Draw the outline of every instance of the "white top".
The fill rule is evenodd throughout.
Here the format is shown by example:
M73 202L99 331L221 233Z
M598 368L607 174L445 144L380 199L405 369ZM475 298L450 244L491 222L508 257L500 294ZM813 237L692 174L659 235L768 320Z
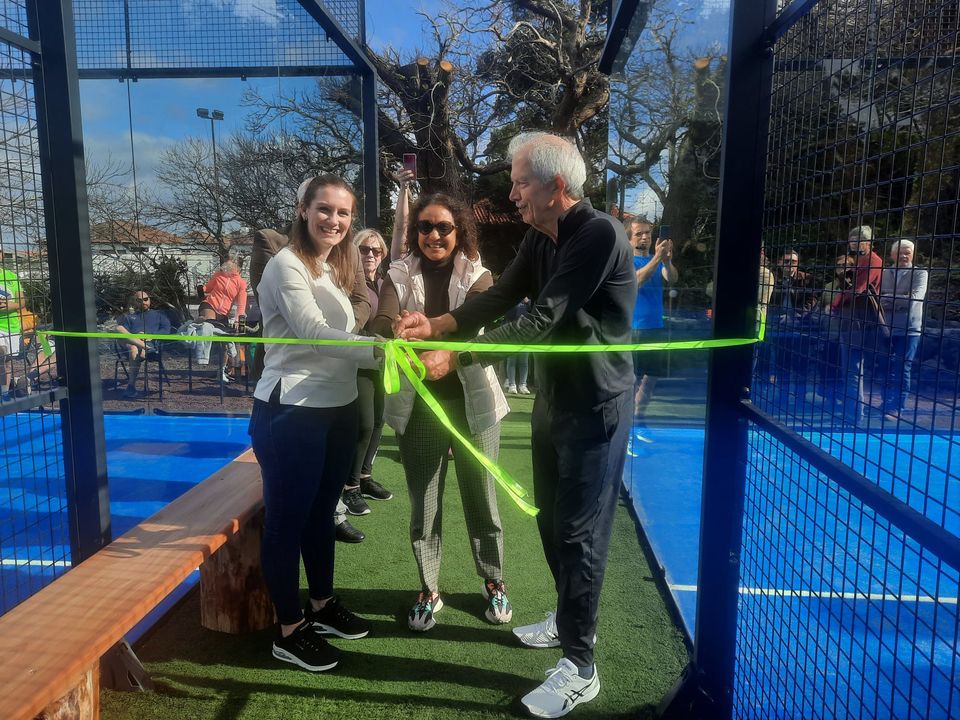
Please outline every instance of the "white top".
M315 280L300 259L288 248L284 248L267 263L258 287L259 303L263 315L263 337L349 340L370 339L345 331L355 325L354 313L347 294L333 283L331 266L321 262L322 275ZM311 407L339 407L347 405L357 398L357 368L377 368L372 346L336 346L272 344L266 346L265 367L254 394L257 399L268 401L279 380L281 384L280 403Z

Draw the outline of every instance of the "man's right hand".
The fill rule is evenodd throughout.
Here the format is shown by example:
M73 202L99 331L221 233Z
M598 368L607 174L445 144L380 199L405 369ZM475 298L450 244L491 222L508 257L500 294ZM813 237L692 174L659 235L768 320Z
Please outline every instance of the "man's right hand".
M429 339L434 336L434 330L431 321L422 312L403 310L395 319L393 325L393 333L396 338L409 340L420 339Z
M672 257L672 240L668 239L661 239L656 244L655 253L654 253L656 261L670 261Z

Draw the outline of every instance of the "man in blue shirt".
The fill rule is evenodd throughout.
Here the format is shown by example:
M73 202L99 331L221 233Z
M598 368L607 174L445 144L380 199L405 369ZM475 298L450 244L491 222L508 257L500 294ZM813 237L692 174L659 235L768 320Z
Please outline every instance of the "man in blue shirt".
M653 224L642 215L628 220L625 224L627 235L634 252L633 261L638 287L638 294L633 316L632 327L635 342L652 342L665 341L663 315L663 297L664 283L674 283L678 278L678 272L672 262L672 241L668 238L660 238L651 254ZM636 386L634 402L635 432L634 437L641 441L649 441L643 433L644 427L642 419L653 394L658 378L663 372L665 353L661 351L639 351L634 354L634 367Z
M132 310L118 319L117 332L124 333L169 334L171 330L171 322L165 313L151 308L151 298L148 292L141 289L134 292L132 296ZM127 399L136 397L136 382L141 364L148 354L155 353L158 349L155 341L136 338L129 338L118 341L128 352L130 366L127 389L124 394Z

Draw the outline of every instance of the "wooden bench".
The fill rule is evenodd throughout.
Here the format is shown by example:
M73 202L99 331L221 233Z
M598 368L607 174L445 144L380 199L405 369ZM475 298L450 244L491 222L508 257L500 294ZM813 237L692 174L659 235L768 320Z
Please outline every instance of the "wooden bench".
M4 720L30 720L39 715L46 718L80 718L94 720L99 716L100 659L198 566L201 570L202 621L205 627L232 633L263 628L275 621L272 607L263 585L259 567L259 544L262 533L262 489L259 468L251 450L243 455L4 615L0 619L0 717Z

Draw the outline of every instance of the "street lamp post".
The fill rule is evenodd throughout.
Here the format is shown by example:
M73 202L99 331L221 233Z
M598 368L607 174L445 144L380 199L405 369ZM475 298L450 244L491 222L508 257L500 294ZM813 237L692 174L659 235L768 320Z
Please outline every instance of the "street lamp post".
M211 128L211 137L213 164L214 184L214 200L217 210L218 216L217 221L218 235L216 239L218 247L218 256L222 244L222 240L219 233L219 229L221 226L220 218L221 214L220 209L219 183L215 131L215 121L222 121L224 118L224 113L220 110L216 109L210 110L206 108L197 108L196 113L199 118L209 120Z
M215 121L223 120L225 116L222 111L215 109L211 111L206 108L197 108L196 112L198 117L209 120L211 127L211 138L213 158L213 164L215 184L219 188L217 161L215 131Z

